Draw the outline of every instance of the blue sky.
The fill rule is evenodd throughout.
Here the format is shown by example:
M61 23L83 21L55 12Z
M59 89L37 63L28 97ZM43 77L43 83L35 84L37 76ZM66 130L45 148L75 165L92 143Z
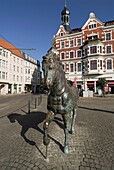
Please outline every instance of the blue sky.
M51 46L51 42L53 37L56 33L58 30L61 23L61 11L63 10L64 6L64 0L0 0L0 37L4 37L5 38L11 43L17 47L20 48L34 48L37 50L31 51L24 51L40 61L42 61L42 56L46 54L48 50ZM90 12L94 12L97 18L103 22L109 21L110 20L114 20L114 0L66 0L67 7L70 11L70 25L72 29L74 28L81 27L84 25L88 18Z

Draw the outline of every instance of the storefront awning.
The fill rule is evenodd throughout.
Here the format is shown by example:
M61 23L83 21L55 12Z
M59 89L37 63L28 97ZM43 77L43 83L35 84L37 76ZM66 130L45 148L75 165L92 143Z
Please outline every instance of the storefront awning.
M114 85L114 82L108 82L108 85Z

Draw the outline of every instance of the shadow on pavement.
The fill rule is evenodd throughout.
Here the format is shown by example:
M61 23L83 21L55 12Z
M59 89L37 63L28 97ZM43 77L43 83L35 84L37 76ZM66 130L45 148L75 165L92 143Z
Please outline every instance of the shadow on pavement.
M26 132L30 129L28 128L32 128L39 131L41 134L45 134L44 133L42 129L37 126L44 121L46 117L46 113L42 112L32 112L29 114L23 115L16 113L12 113L7 116L11 123L15 123L17 121L22 127L22 128L20 133L22 137L23 137L25 141L31 145L35 146L37 149L41 154L44 158L45 158L44 154L42 152L36 144L36 142L31 140L27 138L25 134L26 134ZM55 139L49 135L49 138L55 142L59 147L63 152L63 146ZM56 117L54 121L58 124L60 128L63 128L63 125L58 121L62 121L61 119L57 118ZM24 113L26 113L25 111Z
M114 114L114 112L112 111L99 109L94 108L90 108L79 106L78 108L90 110L102 112L110 113Z

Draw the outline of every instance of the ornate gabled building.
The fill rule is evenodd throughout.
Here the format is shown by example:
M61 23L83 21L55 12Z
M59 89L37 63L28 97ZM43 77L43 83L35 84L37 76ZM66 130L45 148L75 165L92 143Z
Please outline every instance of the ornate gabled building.
M89 17L85 24L80 28L72 29L70 27L70 13L65 4L63 11L62 10L61 15L62 23L58 31L53 38L52 43L52 47L56 48L58 52L58 55L63 64L65 73L66 73L66 78L72 81L76 79L78 88L82 88L85 90L89 89L95 91L93 92L97 92L97 89L99 85L98 80L100 78L106 78L108 82L107 86L110 87L111 93L114 93L114 21L103 22L101 21L97 18L96 17L94 13L90 13Z

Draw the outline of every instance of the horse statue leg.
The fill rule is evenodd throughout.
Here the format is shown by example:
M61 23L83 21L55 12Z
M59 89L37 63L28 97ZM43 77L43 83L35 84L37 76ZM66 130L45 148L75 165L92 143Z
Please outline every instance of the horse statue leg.
M48 111L48 113L44 122L43 128L44 130L44 134L43 141L44 145L46 145L47 146L50 142L50 140L48 136L48 129L51 122L54 118L54 113L52 111Z
M68 148L69 141L68 140L68 133L69 121L69 117L68 113L64 113L66 114L62 115L64 123L64 130L65 136L64 149L64 153L67 154L69 153Z
M73 112L71 122L71 132L70 130L71 134L74 134L75 128L76 114L77 116L76 112L77 114L77 107L73 109Z

